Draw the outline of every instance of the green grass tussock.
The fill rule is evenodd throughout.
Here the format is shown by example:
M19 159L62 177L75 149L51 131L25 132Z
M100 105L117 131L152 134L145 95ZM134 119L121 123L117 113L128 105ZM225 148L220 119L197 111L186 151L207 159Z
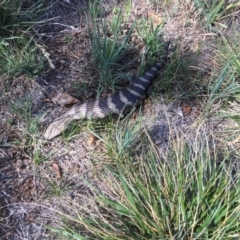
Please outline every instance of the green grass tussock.
M89 216L84 216L78 213L78 217L73 220L87 230L91 234L77 236L71 227L56 230L64 236L68 232L70 240L73 235L75 239L83 239L88 236L92 239L187 239L238 239L240 230L240 188L239 173L234 172L233 166L227 153L222 156L216 152L212 152L209 146L208 139L206 136L197 143L190 144L180 140L172 143L172 149L164 159L160 159L150 140L147 144L148 148L146 152L146 146L140 147L142 152L130 157L128 155L122 156L121 161L116 157L117 164L115 168L107 168L104 176L114 176L111 180L104 177L102 179L111 191L113 196L107 196L94 188L89 186L97 197L98 205L97 214L89 212ZM68 220L66 215L62 218Z
M6 39L2 39L0 43L0 74L7 74L11 76L17 76L26 74L33 77L37 75L43 67L44 61L38 48L35 46L34 41L29 40L23 36L13 37Z
M43 2L42 0L38 1L33 4L25 5L19 1L11 1L7 0L0 2L0 74L7 74L13 76L17 76L25 74L32 76L36 76L36 75L43 67L43 59L39 51L36 46L32 36L31 37L32 28L34 25L42 23L45 21L40 20L44 13Z

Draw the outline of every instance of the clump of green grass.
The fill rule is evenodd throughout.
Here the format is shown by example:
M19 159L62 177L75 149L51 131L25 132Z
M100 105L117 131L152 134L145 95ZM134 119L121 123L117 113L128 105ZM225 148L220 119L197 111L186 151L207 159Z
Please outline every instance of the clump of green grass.
M204 17L205 15L206 21L206 25L211 29L209 30L214 30L214 25L217 25L223 28L227 28L227 26L223 23L221 21L224 17L227 14L231 14L231 10L234 10L240 7L240 3L232 3L226 6L225 2L227 1L223 0L214 0L209 1L205 0L205 1L198 0L194 0L195 5L202 10Z
M113 89L115 84L119 79L119 75L127 66L127 64L121 66L118 62L120 61L130 48L129 41L133 28L133 26L126 35L127 36L122 36L122 30L123 18L120 10L115 10L116 14L112 17L112 21L110 23L105 20L107 19L102 19L99 21L96 20L99 11L99 7L96 0L90 3L90 17L88 21L88 29L94 60L98 69L100 73L99 85L98 94L105 90L109 87Z
M8 0L0 2L0 69L0 74L7 74L15 76L22 74L26 74L34 77L43 66L43 61L41 57L37 56L39 52L34 43L31 36L31 29L35 24L43 22L38 19L44 14L43 5L41 0L34 3L28 6L24 7L21 1L13 1Z
M238 78L240 75L240 57L239 53L240 47L238 43L240 36L239 32L237 31L236 30L234 25L233 27L230 31L225 34L221 32L220 33L221 37L219 40L219 45L221 46L220 53L217 60L221 63L220 64L228 62L231 62L227 64L231 66L230 71L231 69L230 73L234 73L235 77Z
M150 60L149 64L152 65L157 61L159 60L159 50L161 49L162 45L162 38L159 34L163 25L163 23L159 25L155 26L154 25L152 21L153 20L140 19L136 24L136 28L139 35L143 41L145 48L143 56L143 58L147 58L146 57ZM142 59L142 64L146 64L146 59ZM144 72L142 71L139 73L141 74Z
M206 111L210 110L213 105L218 102L224 103L230 100L239 99L240 88L240 84L239 83L236 79L236 60L234 57L228 61L222 69L216 79L214 76L209 82L208 87L208 101L205 109Z
M8 37L16 34L23 33L23 31L26 31L30 28L37 23L43 22L39 20L42 15L44 12L43 5L43 1L39 0L32 4L26 7L26 5L24 8L22 1L1 0L3 1L0 1L0 29L1 37Z
M192 141L177 139L172 141L171 147L166 157L160 158L151 140L146 136L141 138L140 146L135 142L136 130L126 127L116 129L116 140L109 139L109 144L125 146L128 142L128 148L125 148L125 153L131 149L131 154L122 154L122 147L117 154L111 152L110 156L116 163L115 167L109 164L102 175L101 179L112 194L108 193L107 195L89 184L87 184L97 198L98 204L94 208L97 212L88 211L83 214L79 212L74 213L75 217L62 214L66 227L52 230L69 239L88 239L88 237L95 239L236 239L240 238L240 184L239 173L234 171L233 163L230 161L231 157L227 152L218 153L211 145L207 133L201 137L196 137L199 141ZM69 220L87 231L83 234L73 229L67 222ZM134 155L133 149L137 150ZM122 134L119 139L120 131ZM121 139L122 145L118 140Z
M103 138L101 140L104 142L106 150L107 150L108 154L113 161L114 163L117 158L119 160L117 161L122 161L126 156L130 156L132 152L136 152L137 148L138 148L136 144L139 142L141 130L141 119L137 119L133 127L129 122L129 117L127 117L120 123L120 121L117 122L117 124L108 127L107 138L107 140ZM136 146L136 148L134 147L132 146ZM99 136L96 137L100 138Z
M28 39L23 36L18 37L13 37L6 39L0 40L0 74L8 74L14 76L18 76L24 74L31 76L36 76L43 67L44 60L40 53L39 49L35 46L33 41ZM39 59L36 59L38 55Z

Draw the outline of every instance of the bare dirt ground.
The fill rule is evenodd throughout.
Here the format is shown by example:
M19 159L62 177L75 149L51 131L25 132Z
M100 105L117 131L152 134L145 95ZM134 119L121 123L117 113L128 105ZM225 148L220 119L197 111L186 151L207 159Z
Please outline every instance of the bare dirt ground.
M6 240L33 239L59 239L49 233L45 225L59 226L60 221L55 212L62 209L61 201L66 203L64 211L70 212L81 203L82 209L94 206L94 200L87 198L93 194L83 183L84 178L100 189L105 189L105 184L97 179L97 174L101 172L102 166L97 163L97 159L105 160L107 165L110 161L104 153L104 149L99 141L93 146L88 144L89 138L89 133L83 132L75 136L68 142L58 138L50 142L45 141L42 137L43 129L55 118L67 109L53 104L50 100L60 92L67 92L81 101L96 96L98 73L93 62L87 30L84 13L88 8L87 1L59 1L47 11L45 17L52 20L43 25L35 27L36 36L41 40L41 44L49 54L55 69L51 69L47 63L44 71L34 81L25 76L14 78L5 77L1 82L0 90L4 89L4 83L8 83L11 89L5 90L0 99L0 129L2 146L0 150L0 239ZM178 42L178 50L184 61L194 56L199 59L191 66L191 71L198 72L201 68L201 74L210 74L211 66L217 63L213 62L215 34L208 34L197 21L199 12L195 10L193 6L186 1L168 20L163 29L164 34L174 42ZM166 149L169 133L169 123L175 135L179 133L192 134L193 125L203 109L201 99L196 99L190 103L186 101L180 101L165 103L162 99L164 95L159 95L154 101L147 100L143 115L152 116L146 120L146 125L155 142L159 147L159 152L163 154ZM38 142L31 142L32 146L25 145L25 122L21 119L15 117L8 109L6 102L15 102L19 99L26 98L26 92L31 99L32 103L32 112L34 116L46 113L41 126L42 133L38 136ZM230 124L234 126L234 122L213 120L204 124L197 130L206 135L206 129L214 135L217 130L220 137L219 143L228 136L223 127ZM157 22L162 17L166 17L164 9L149 7L147 14L144 1L138 1L132 17L154 15ZM27 151L32 147L36 150L39 142L41 147L41 155L45 160L38 165L34 164L33 156ZM108 14L113 6L121 6L122 2L112 0L111 4L106 1L105 14ZM54 168L55 163L60 167L61 179L59 179ZM172 83L177 84L178 77L183 77L180 71ZM234 139L229 146L236 151ZM64 196L58 197L59 188L64 192ZM182 16L181 12L189 13ZM187 110L190 105L191 111ZM11 119L12 124L8 124Z

